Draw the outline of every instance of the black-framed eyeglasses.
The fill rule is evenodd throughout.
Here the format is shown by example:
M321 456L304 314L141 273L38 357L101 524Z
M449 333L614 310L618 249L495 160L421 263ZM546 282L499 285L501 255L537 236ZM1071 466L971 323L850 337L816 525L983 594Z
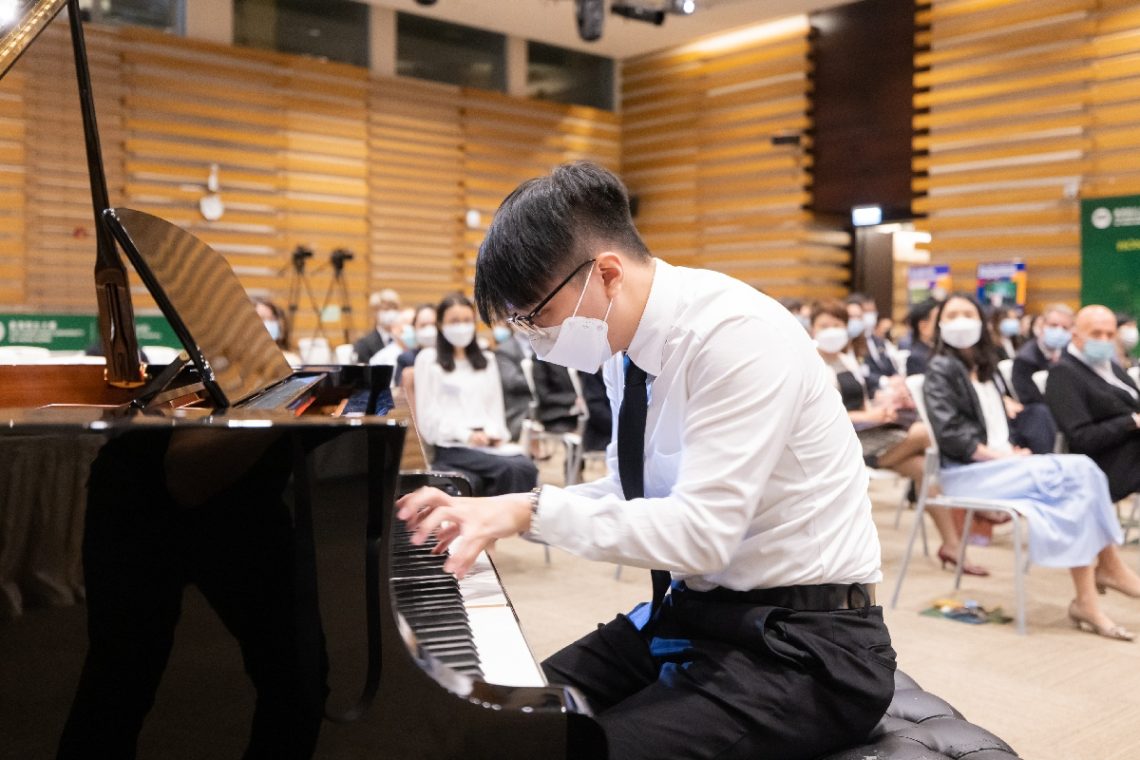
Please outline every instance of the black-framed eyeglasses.
M552 300L555 295L577 275L583 267L597 260L592 258L581 263L526 315L515 314L507 318L507 324L525 334L533 334L542 329L534 324L534 319L541 310Z

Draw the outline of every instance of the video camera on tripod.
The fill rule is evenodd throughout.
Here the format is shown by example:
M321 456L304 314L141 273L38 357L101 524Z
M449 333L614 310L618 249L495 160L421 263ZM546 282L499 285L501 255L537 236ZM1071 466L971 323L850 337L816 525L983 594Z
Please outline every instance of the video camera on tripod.
M322 340L327 351L329 342L325 334L326 323L339 322L343 333L343 343L351 343L352 309L344 276L345 263L355 258L354 253L344 248L336 249L329 254L329 262L332 272L323 300L318 303L306 274L306 261L315 257L314 250L299 244L291 254L293 276L289 286L289 298L288 307L291 323L296 331L296 319L302 288L306 293L312 311L316 318L316 327L313 333L313 343ZM334 303L334 290L340 301L339 305Z

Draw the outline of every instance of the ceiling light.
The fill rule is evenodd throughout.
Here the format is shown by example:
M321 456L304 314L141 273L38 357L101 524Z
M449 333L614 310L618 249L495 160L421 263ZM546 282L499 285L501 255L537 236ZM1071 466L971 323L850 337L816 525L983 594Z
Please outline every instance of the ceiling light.
M695 0L671 0L668 8L671 13L682 15L690 15L695 12L697 4Z
M620 2L615 2L611 7L611 13L624 17L657 25L661 25L664 23L666 14L664 10L646 7L632 3Z

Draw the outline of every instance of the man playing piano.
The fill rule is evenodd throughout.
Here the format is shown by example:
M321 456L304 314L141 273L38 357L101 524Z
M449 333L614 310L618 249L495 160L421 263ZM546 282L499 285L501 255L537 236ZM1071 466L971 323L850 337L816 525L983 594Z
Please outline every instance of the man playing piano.
M608 476L592 483L482 499L455 498L424 488L401 499L398 515L416 529L415 542L436 533L444 549L461 536L444 567L461 577L484 547L519 533L594 560L654 569L654 598L555 654L542 665L550 681L574 685L587 697L606 735L611 758L782 758L812 758L865 739L892 700L895 657L873 590L882 573L859 443L821 359L800 324L778 302L719 272L678 268L652 257L632 223L626 190L614 174L589 163L573 163L522 184L501 204L478 256L475 291L485 321L505 318L530 338L538 357L588 373L603 367L619 430L607 453Z

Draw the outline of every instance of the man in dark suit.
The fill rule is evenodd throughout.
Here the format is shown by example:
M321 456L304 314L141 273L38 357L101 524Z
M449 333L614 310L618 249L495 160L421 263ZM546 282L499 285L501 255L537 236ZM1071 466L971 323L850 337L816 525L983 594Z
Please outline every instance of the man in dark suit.
M876 391L888 385L888 378L898 375L898 370L888 352L886 341L873 333L878 321L878 309L873 299L863 293L853 293L847 299L847 305L859 305L864 326L864 336L866 343L866 353L861 358L866 370L865 377L869 395L873 397Z
M1059 361L1070 338L1073 325L1073 311L1065 304L1054 304L1045 308L1040 321L1034 329L1034 340L1029 341L1021 347L1014 359L1012 371L1012 384L1019 401L1024 405L1044 402L1044 398L1032 379L1033 374L1042 370L1049 370Z
M398 293L394 290L387 288L371 295L369 305L376 316L376 327L353 344L356 360L360 363L368 363L372 356L390 344L394 339L390 329L399 320L400 300Z
M1072 341L1060 361L1049 372L1045 398L1060 428L1067 437L1071 452L1089 456L1104 470L1109 481L1111 497L1117 501L1140 489L1140 389L1114 360L1116 346L1116 320L1113 312L1103 306L1093 305L1084 307L1078 314Z
M503 390L505 418L512 440L518 440L524 419L528 416L535 401L534 397L522 366L524 360L534 361L533 352L528 341L519 339L513 335L503 334L504 339L498 342L494 352L496 358Z

